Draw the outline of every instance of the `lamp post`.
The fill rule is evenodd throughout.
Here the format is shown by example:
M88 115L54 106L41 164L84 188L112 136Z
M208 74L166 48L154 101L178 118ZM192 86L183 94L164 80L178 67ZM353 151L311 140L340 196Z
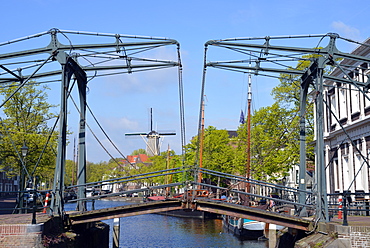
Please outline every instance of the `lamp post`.
M39 179L38 181L39 177L37 176L33 178L33 209L32 220L32 224L36 224L36 219L37 203L37 186Z
M19 213L23 213L24 193L24 186L25 182L24 178L25 160L26 162L25 158L28 152L28 147L24 144L21 148L22 159L21 163L20 174L19 191L20 191L19 198L19 206L20 208Z
M23 160L24 160L28 152L28 148L29 149L25 144L21 147L21 154L22 152Z

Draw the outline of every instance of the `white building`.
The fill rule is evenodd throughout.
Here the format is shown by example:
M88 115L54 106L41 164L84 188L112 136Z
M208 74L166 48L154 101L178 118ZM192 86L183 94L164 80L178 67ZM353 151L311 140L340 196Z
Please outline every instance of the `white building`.
M369 192L369 166L363 162L368 160L370 149L370 101L353 84L345 84L326 80L324 83L324 109L324 136L325 158L327 181L328 193L342 192L349 189L351 193L358 192ZM340 64L343 69L348 70L348 75L353 79L359 82L367 82L370 71L369 64L363 62L348 59L344 59ZM358 46L351 54L370 57L370 47L364 46ZM330 74L336 77L347 77L338 67ZM370 38L364 42L370 45ZM370 93L365 94L370 97Z

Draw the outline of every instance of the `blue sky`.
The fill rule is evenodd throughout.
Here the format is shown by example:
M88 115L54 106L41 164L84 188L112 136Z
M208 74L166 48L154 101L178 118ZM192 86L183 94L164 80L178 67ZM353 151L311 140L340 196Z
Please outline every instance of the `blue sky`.
M197 131L204 48L204 43L209 40L237 37L260 37L269 36L337 33L341 36L362 42L370 35L370 27L367 16L370 10L370 5L365 1L260 1L256 0L232 1L128 1L108 0L104 1L36 0L16 0L14 1L1 1L0 6L2 10L0 17L1 28L0 43L57 28L63 30L69 30L105 33L166 37L177 40L181 46L183 69L186 133L187 142ZM120 77L108 77L92 81L89 88L88 104L104 128L123 154L128 155L134 150L146 147L141 138L125 138L124 133L149 130L149 108L154 108L154 125L157 130L173 130L180 133L176 68L156 72L132 74ZM207 74L205 123L221 129L236 130L239 124L240 109L245 107L246 75L209 68ZM278 84L277 80L260 77L253 77L253 105L254 109L273 104L270 94L271 89ZM110 158L88 133L87 142L87 160L93 162L106 161ZM162 152L168 145L180 154L180 136L164 138ZM69 130L75 132L70 137L71 141L76 134L78 125L74 108L70 102ZM105 138L97 128L92 119L88 117L88 122L102 141L115 157L121 156L111 148ZM209 52L211 60L227 59L227 54L215 49ZM48 93L51 101L58 104L59 86L51 85L52 90ZM171 49L160 51L160 55L170 59L177 59ZM343 46L344 52L349 52L355 47ZM70 146L66 157L72 159L72 150ZM35 46L42 47L48 45L41 42ZM294 44L299 47L305 44Z

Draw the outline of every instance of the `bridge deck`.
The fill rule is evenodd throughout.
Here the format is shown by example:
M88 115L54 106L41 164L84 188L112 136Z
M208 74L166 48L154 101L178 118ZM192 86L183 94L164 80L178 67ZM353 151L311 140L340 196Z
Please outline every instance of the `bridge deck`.
M165 201L156 201L143 203L139 204L125 205L117 207L94 210L83 212L77 212L73 211L67 213L72 224L77 224L90 222L110 219L124 217L140 215L144 214L157 213L161 212L174 210L181 209L181 200L167 200Z
M268 211L256 208L244 206L236 204L224 202L208 200L196 200L196 209L209 212L236 217L248 219L274 224L285 226L308 231L312 230L313 226L311 220L305 219L298 217L275 212Z
M198 199L195 201L186 203L179 199L172 199L168 200L148 202L139 204L127 205L111 208L81 212L69 212L67 213L72 224L86 223L88 222L104 220L115 218L132 216L144 214L156 213L187 208L190 209L195 209L219 214L260 221L294 228L308 231L312 229L312 221L297 217L283 214L230 203L223 202L219 201Z

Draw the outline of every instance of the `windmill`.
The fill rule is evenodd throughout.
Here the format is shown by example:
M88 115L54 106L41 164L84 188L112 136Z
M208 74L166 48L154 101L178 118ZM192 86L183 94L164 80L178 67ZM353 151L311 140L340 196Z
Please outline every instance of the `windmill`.
M160 138L164 136L172 135L176 135L176 133L174 132L158 132L154 130L153 131L153 127L152 108L150 108L150 131L148 132L130 133L126 133L125 136L138 136L138 135L142 137L146 144L146 151L148 156L153 156L160 155Z

